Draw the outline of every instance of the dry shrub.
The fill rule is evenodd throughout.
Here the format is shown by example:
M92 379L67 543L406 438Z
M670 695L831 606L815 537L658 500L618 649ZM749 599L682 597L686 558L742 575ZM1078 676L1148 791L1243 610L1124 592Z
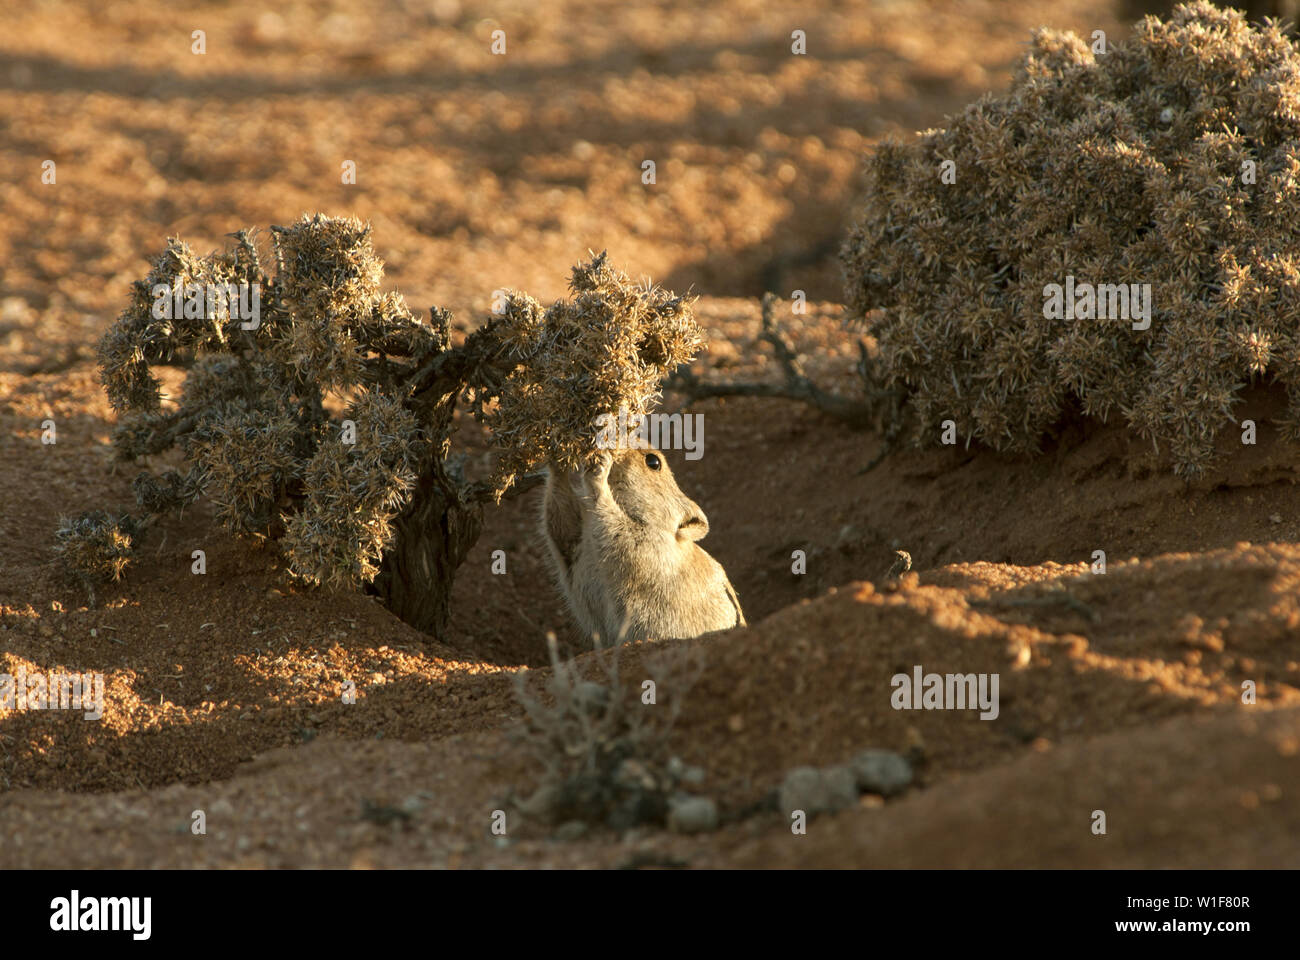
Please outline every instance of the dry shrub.
M573 268L573 298L544 309L524 293L513 294L503 315L491 317L458 346L451 345L451 314L434 306L426 323L411 315L399 293L382 293L383 267L372 246L369 226L355 219L314 215L272 230L276 273L264 272L252 235L243 230L229 250L198 257L181 240L171 239L99 345L101 377L119 419L111 441L120 460L136 461L178 447L188 460L186 471L141 472L132 485L143 516L116 518L101 514L61 525L60 554L70 567L91 578L119 577L129 561L131 547L158 517L206 495L220 524L235 534L281 545L292 574L309 583L345 588L372 583L400 617L435 634L446 625L453 573L482 529L482 503L499 497L533 467L550 459L571 465L596 451L595 419L601 412L648 411L658 398L660 379L702 345L687 300L649 285L637 286L607 264L604 253ZM467 482L449 463L457 402L488 424L501 457L491 481ZM182 309L156 310L155 287L185 293L193 285L257 284L261 322L244 330L245 316L221 299L196 298ZM175 402L164 403L151 365L170 362L188 368L183 390ZM355 443L326 414L325 399L338 400L355 429Z
M506 302L501 325L502 340L519 363L496 392L497 406L483 415L502 453L495 478L498 490L504 491L514 478L550 460L570 470L578 467L595 453L595 418L602 414L616 416L623 406L632 418L649 412L661 397L660 384L678 365L691 362L703 343L690 309L693 301L648 284L637 286L624 274L609 267L604 253L573 269L570 286L574 296L545 308L526 294L512 293Z
M137 530L135 522L129 514L115 515L102 511L91 511L74 518L60 516L55 535L55 551L68 569L77 573L85 581L93 597L93 584L97 581L118 581L129 564Z
M880 347L875 370L881 386L905 392L910 427L918 440L931 440L949 417L965 436L1004 451L1036 451L1044 435L1073 408L1103 418L1118 412L1184 475L1200 474L1211 460L1215 435L1230 423L1243 386L1265 375L1285 385L1290 404L1283 424L1291 437L1300 438L1300 257L1294 241L1300 201L1300 55L1275 23L1252 27L1236 12L1192 2L1178 7L1166 22L1148 17L1103 56L1074 34L1038 30L1007 94L986 96L910 145L884 144L869 158L866 214L842 249L848 303L858 317L879 308L871 327ZM1044 318L1044 286L1064 283L1067 275L1092 284L1152 284L1152 323L1144 332L1121 320ZM942 183L939 170L946 159L956 163L956 183ZM1255 183L1242 175L1254 165Z
M414 487L425 444L413 413L393 398L365 390L351 402L346 417L356 424L356 447L336 442L322 443L304 470L305 503L291 520L285 538L285 548L303 574L313 582L341 586L374 580L383 555L395 536L393 524Z

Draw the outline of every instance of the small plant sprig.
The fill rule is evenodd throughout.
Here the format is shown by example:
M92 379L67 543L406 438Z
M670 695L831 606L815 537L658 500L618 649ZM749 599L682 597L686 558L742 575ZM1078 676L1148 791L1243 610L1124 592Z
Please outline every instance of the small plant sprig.
M546 635L552 670L545 686L545 698L539 696L527 670L514 674L515 695L526 716L513 736L542 767L541 779L533 793L518 804L525 812L553 825L573 820L624 830L643 823L663 824L686 767L669 754L669 739L700 666L688 647L663 651L645 663L658 695L665 696L666 702L647 706L620 684L620 661L624 647L598 648L588 656L594 660L599 680L584 680L575 661L561 661L554 633Z

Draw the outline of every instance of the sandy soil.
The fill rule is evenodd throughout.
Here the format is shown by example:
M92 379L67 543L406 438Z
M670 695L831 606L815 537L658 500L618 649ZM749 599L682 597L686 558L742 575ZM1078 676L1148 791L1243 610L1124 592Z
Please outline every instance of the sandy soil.
M707 836L597 830L561 841L510 804L536 780L537 762L508 734L520 718L510 679L523 666L545 671L545 631L572 636L533 533L537 492L496 509L456 582L454 627L442 643L409 629L369 597L294 588L275 553L224 536L202 506L164 524L125 581L88 598L59 579L51 550L57 515L130 504L131 469L114 468L106 449L113 418L95 376L93 345L169 234L207 250L244 225L286 223L308 210L371 219L390 280L412 303L445 305L472 327L499 286L561 296L571 263L602 247L627 271L695 292L711 348L696 366L707 377L775 377L770 348L758 343L760 291L805 289L814 305L784 324L819 383L850 391L857 341L843 327L835 247L852 215L861 153L879 137L923 129L1006 78L1031 26L1120 30L1113 13L1084 2L636 3L614 16L600 3L374 3L364 18L344 3L212 3L180 18L161 4L52 2L0 15L0 270L0 671L99 671L108 679L102 721L62 712L0 711L0 867L211 866L1294 867L1300 864L1300 522L1295 501L1297 451L1269 433L1276 396L1252 393L1242 415L1261 418L1260 444L1239 449L1195 488L1143 465L1140 451L1116 425L1073 423L1032 461L974 451L903 451L863 474L882 441L786 401L705 401L706 457L672 467L711 520L706 547L728 568L752 627L694 642L629 647L622 668L627 687L640 686L645 658L681 646L700 663L670 748L704 770L725 823ZM868 746L904 751L918 761L913 790L813 820L805 837L763 802L791 767L840 763ZM1001 716L892 709L890 677L919 663L926 671L1000 674ZM913 573L887 578L897 548L911 552ZM808 31L809 56L789 55L790 30ZM488 833L495 809L511 810L508 837ZM482 440L466 427L472 469L484 466ZM507 30L507 56L486 53L496 28ZM208 574L190 574L190 553L206 550ZM508 575L489 573L495 549L507 551ZM343 161L357 162L358 184L338 183ZM57 421L58 444L39 442L44 419ZM642 160L657 161L658 183L640 183ZM44 159L57 162L57 185L39 183ZM207 54L189 53L194 29L206 30ZM206 812L207 836L189 832L194 809ZM1089 830L1095 809L1108 812L1104 838ZM807 573L791 573L792 551L807 552ZM1107 553L1106 574L1088 571L1095 550ZM1257 703L1242 704L1242 682L1256 684Z

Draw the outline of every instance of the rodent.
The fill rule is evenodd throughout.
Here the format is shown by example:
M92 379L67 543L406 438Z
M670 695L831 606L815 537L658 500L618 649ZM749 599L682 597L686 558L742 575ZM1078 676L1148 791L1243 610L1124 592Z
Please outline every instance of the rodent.
M747 625L736 593L720 564L695 542L706 536L710 526L702 509L679 489L664 454L646 444L601 451L596 465L583 471L566 471L548 466L541 522L553 573L580 631L606 645L649 639L680 639Z

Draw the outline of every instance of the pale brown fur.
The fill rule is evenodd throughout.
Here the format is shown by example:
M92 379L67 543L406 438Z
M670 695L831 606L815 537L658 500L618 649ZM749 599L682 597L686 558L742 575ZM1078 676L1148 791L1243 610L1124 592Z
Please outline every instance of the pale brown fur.
M688 638L745 624L739 601L721 565L696 543L710 529L702 509L680 491L662 452L641 446L602 452L598 466L581 473L548 469L541 528L549 548L552 570L580 630L587 636L598 635L602 644L648 639Z

